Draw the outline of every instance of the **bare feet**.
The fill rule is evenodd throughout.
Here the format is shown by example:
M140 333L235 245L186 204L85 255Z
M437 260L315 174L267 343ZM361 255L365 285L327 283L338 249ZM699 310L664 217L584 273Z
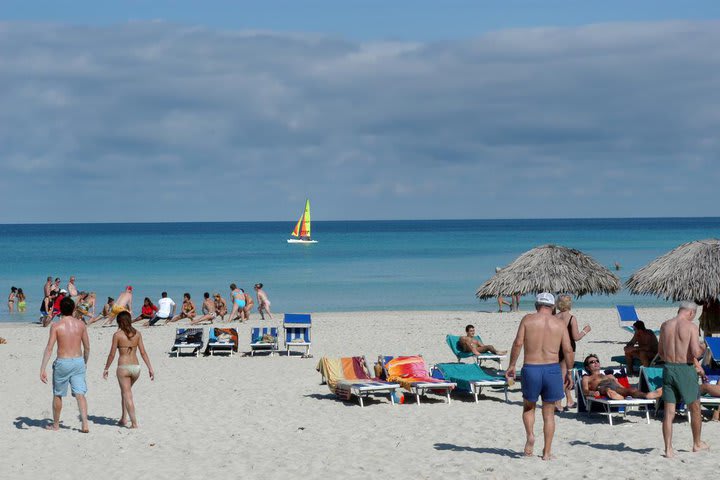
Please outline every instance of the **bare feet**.
M135 423L131 424L130 428L133 429L138 429L139 427L139 425Z
M87 428L81 428L80 432L85 434L89 433L89 429Z
M671 459L675 458L675 454L673 450L671 448L670 450L666 450L665 454L665 458Z
M622 395L611 389L607 389L606 393L607 397L613 400L623 400L624 398Z
M496 355L505 355L507 354L507 350L496 350Z
M44 428L47 430L54 431L58 431L59 429L59 425L53 423L53 424L48 425Z
M652 392L647 393L646 398L649 399L656 399L661 397L662 395L662 387L661 387L656 390Z
M127 425L127 421L124 419L122 419L118 421L118 426L122 427L126 427Z
M535 440L535 436L530 434L527 438L524 450L524 455L527 456L532 456L533 454Z
M707 450L710 448L708 444L702 441L701 441L697 444L693 445L693 452L697 452Z
M711 421L720 421L720 409L716 409L713 413Z
M556 457L549 452L545 453L544 453L542 457L542 460L547 461L552 460L556 459L554 458Z

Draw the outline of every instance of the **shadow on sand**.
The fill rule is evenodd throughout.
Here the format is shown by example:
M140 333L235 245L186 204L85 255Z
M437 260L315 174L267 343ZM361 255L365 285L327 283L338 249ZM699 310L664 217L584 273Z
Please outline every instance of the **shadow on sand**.
M579 445L586 446L597 449L601 450L620 451L627 451L635 453L647 455L655 449L653 448L642 448L638 449L629 447L623 442L616 444L605 444L586 442L586 441L575 440L568 443L574 446Z
M490 454L513 458L524 458L523 452L518 452L507 449L497 448L460 446L446 443L437 443L433 446L436 450L447 451L454 451L456 452L465 451L484 454Z

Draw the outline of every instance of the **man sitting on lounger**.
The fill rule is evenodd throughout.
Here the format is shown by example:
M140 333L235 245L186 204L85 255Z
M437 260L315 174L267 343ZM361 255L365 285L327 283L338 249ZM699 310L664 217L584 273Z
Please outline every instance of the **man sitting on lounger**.
M642 366L648 367L658 352L658 340L653 331L646 328L644 322L639 320L633 323L633 327L635 332L633 337L624 348L627 369L629 375L634 375L633 368L633 362L635 358L639 359Z
M662 396L662 387L656 390L648 393L642 392L637 389L632 387L628 388L621 385L613 374L606 374L602 371L598 357L591 354L585 358L583 363L585 370L590 374L582 378L582 390L585 396L606 396L613 400L621 400L628 397L647 399L656 399Z
M483 344L475 338L475 327L472 325L467 325L465 329L466 333L466 336L461 336L458 343L461 350L465 352L477 355L488 352L497 355L504 355L508 352L505 350L497 350L494 346Z

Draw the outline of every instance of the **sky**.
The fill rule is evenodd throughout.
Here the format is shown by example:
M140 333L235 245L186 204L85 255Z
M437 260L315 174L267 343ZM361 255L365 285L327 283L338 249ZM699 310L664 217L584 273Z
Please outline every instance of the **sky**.
M720 151L720 2L445 1L334 1L198 2L161 0L116 2L4 0L0 18L0 163L0 223L289 220L299 215L305 197L311 198L315 220L679 216L717 216Z

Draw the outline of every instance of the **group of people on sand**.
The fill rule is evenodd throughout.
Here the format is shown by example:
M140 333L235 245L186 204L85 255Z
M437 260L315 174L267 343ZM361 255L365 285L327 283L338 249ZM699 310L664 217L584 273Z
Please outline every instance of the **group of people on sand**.
M545 461L553 458L551 448L555 430L555 412L557 405L573 387L572 369L574 365L574 347L572 339L577 340L590 331L589 326L578 332L568 309L554 314L554 309L561 306L550 293L541 293L536 296L535 312L525 315L520 322L512 347L506 375L508 382L514 382L516 375L516 364L523 349L522 385L523 405L522 418L526 434L525 455L533 455L535 440L534 428L537 400L542 398L543 435L544 443L542 457ZM661 397L665 404L663 424L664 451L667 458L675 457L672 442L673 421L678 403L685 402L691 414L691 426L693 441L692 452L709 449L701 437L702 419L699 396L706 393L720 397L720 386L707 384L705 374L698 360L705 353L705 346L700 344L698 327L693 321L698 310L695 302L682 302L675 317L662 323L656 352L663 361L663 387L651 392L641 392L638 388L622 385L614 375L603 371L598 355L588 355L583 362L587 375L582 378L581 388L584 395L606 396L612 399L622 399L627 397L657 399ZM636 326L633 342L642 343L642 348L636 351L631 344L626 347L626 355L642 355L643 361L649 354L643 350L650 344L643 324ZM698 385L698 375L703 379L703 386ZM478 346L468 347L479 351Z
M69 388L78 403L81 419L81 432L89 433L86 377L90 346L86 323L73 315L76 308L75 302L67 296L61 300L59 320L51 324L48 342L45 349L40 369L40 378L43 383L48 383L46 367L57 345L57 356L53 363L52 374L53 399L52 403L53 421L47 428L51 430L59 430L63 400ZM118 364L115 372L121 392L121 414L118 425L127 427L129 419L130 428L139 428L132 391L132 387L139 378L141 369L137 355L138 351L147 367L150 379L154 381L154 372L143 343L142 334L132 326L131 316L128 311L120 311L116 316L118 328L113 337L102 378L107 379L117 351L118 355Z
M251 311L255 304L253 298L233 282L230 286L230 296L231 308L218 292L212 295L208 292L203 293L203 300L199 311L189 292L184 293L182 302L177 313L177 304L166 292L162 292L156 306L148 296L144 298L139 314L132 319L132 323L144 321L143 326L154 326L160 322L171 323L186 319L193 325L205 323L212 323L216 320L230 322L235 320L244 321L249 320ZM133 287L128 285L125 290L115 299L110 297L98 316L89 318L88 325L104 320L103 326L112 325L118 314L125 311L132 315ZM271 303L262 283L256 283L254 287L258 303L257 309L264 321L266 316L272 320Z

